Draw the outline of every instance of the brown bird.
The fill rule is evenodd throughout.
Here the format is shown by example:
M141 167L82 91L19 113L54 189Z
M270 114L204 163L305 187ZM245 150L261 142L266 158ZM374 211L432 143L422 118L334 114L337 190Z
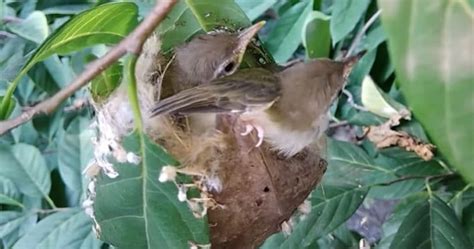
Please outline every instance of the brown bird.
M196 36L187 43L174 49L175 54L171 61L168 65L160 65L164 69L160 78L156 81L160 87L154 87L161 90L160 97L165 98L178 92L204 84L221 77L234 73L240 65L247 47L257 33L263 26L265 22L260 22L235 33L220 31ZM186 174L204 176L209 186L216 186L208 188L218 189L220 185L218 180L213 180L219 163L215 155L226 146L221 133L215 129L216 113L193 113L184 119L171 115L166 115L153 118L147 118L145 122L150 126L155 139L159 143L172 155L181 162L181 172ZM155 103L146 107L148 117Z
M266 22L261 21L237 33L232 33L223 31L210 33L197 36L187 43L179 47L175 48L175 55L174 59L169 67L165 72L162 84L163 90L162 97L166 97L175 93L210 81L217 78L232 74L237 70L241 63L247 47L253 38Z
M194 88L188 89L158 103L152 110L153 115L157 115L169 113L179 113L184 114L210 112L215 113L240 113L240 118L246 125L246 129L241 135L249 134L255 127L259 139L257 146L264 140L269 143L271 147L287 157L291 157L319 138L326 129L328 124L327 113L329 107L343 86L354 63L358 60L359 56L355 56L340 62L327 59L316 60L305 63L301 62L276 73L257 68L241 70L231 75Z

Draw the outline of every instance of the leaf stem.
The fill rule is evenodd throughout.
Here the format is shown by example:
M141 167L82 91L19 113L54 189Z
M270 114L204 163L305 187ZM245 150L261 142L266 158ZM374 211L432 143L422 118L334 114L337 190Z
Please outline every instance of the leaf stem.
M46 201L52 209L57 209L57 207L54 203L52 199L47 195L44 196L44 197Z
M125 61L125 77L124 77L127 82L127 91L130 105L133 113L135 125L135 129L142 133L143 131L143 123L138 96L137 89L135 74L135 68L138 56L134 54L127 54Z
M39 209L33 210L34 213L47 214L57 212L68 211L76 208L71 208L67 207L69 208L60 208L44 209Z
M449 203L453 201L453 200L457 198L472 187L474 186L471 184L467 184L462 190L458 192L451 198L450 199L447 203Z

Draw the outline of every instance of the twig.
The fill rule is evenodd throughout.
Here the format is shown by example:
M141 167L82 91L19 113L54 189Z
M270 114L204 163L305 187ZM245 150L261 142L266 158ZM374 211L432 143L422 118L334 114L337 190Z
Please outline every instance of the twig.
M356 103L355 102L353 96L347 89L343 89L342 91L344 95L346 95L348 99L347 100L348 103L354 108L361 111L367 111L367 109L365 107L361 106Z
M375 22L380 15L381 14L381 10L379 9L364 25L362 29L358 32L356 36L352 42L350 47L349 47L348 51L345 56L345 58L351 57L353 53L363 36L367 31L371 25Z
M0 121L0 135L4 134L10 130L30 120L35 116L41 113L48 114L54 111L59 105L76 91L84 86L92 79L103 71L120 58L127 53L131 53L138 56L141 52L143 44L147 38L153 31L158 24L162 21L175 4L177 0L169 0L165 1L159 0L155 5L155 6L150 13L140 24L137 28L104 56L94 61L87 66L85 71L80 74L74 81L50 98L42 102L12 119L5 121Z

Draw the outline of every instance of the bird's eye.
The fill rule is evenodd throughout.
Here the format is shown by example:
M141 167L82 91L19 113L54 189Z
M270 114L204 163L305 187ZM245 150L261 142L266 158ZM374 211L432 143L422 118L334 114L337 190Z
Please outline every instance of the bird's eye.
M229 62L226 66L225 64L224 71L227 73L229 73L233 71L235 66L235 63L233 62Z

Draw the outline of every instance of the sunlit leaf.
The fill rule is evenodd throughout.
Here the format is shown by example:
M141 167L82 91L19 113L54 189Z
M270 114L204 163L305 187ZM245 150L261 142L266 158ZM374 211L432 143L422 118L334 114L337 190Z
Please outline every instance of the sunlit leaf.
M370 111L382 117L389 118L406 113L409 113L408 109L399 103L394 100L381 90L374 82L370 76L366 76L362 83L362 89L361 96L362 104Z
M329 57L330 50L331 44L330 42L331 40L329 28L329 21L330 17L318 11L312 11L308 16L304 26L302 34L303 36L303 44L306 49L306 53L308 58L317 58L322 57L326 58Z

